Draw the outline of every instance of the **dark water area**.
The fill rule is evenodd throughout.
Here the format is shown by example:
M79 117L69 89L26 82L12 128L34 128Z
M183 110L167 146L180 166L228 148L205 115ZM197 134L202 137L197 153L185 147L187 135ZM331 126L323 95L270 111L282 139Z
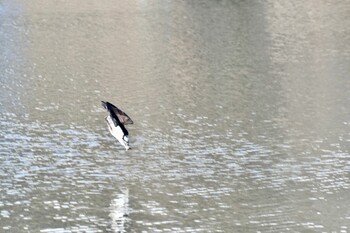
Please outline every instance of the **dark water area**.
M0 232L52 232L59 233L82 232L334 232L345 233L350 231L350 1L139 1L77 0L73 1L15 0L0 0ZM134 120L134 125L127 126L133 150L126 151L108 132L104 119L106 114L100 104L101 99L110 101L126 112Z

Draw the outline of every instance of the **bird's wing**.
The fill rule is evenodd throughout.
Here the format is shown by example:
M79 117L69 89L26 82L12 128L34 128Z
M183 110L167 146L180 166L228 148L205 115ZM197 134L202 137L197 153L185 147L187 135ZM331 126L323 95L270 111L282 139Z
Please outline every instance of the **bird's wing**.
M129 116L124 112L112 104L108 102L103 102L103 106L104 104L108 106L107 109L109 109L115 113L118 118L120 122L121 123L125 125L129 124L133 124L133 122Z
M112 106L112 108L114 112L117 116L120 122L125 125L129 124L133 124L133 121L131 119L126 113L114 106Z

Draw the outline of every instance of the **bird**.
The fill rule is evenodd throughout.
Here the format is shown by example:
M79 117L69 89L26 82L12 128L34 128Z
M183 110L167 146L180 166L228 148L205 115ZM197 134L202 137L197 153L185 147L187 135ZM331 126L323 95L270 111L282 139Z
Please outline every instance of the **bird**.
M132 148L129 146L129 134L127 130L124 125L131 124L133 124L133 122L129 116L124 112L109 102L101 101L102 102L102 106L108 111L109 115L105 117L109 131L120 143L120 144L124 146L126 150L127 151Z

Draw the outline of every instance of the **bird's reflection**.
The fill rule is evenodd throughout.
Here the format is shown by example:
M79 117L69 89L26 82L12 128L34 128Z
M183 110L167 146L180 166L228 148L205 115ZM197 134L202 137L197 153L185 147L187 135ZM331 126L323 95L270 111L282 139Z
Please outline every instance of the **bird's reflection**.
M121 192L116 194L114 198L111 200L110 207L110 213L109 215L111 219L111 227L113 231L113 232L118 233L126 232L125 227L127 226L125 226L129 219L129 211L130 213L129 206L129 190L125 187Z

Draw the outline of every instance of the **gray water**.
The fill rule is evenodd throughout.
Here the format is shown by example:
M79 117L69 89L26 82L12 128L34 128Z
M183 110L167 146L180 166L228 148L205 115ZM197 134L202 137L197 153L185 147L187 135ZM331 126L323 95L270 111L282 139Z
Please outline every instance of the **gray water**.
M285 1L147 1L71 0L54 1L38 0L0 0L0 203L0 232L244 232L350 232L350 1L305 0ZM128 126L133 149L127 152L108 132L104 119L106 114L100 105L101 100L110 101L126 112L136 124Z

